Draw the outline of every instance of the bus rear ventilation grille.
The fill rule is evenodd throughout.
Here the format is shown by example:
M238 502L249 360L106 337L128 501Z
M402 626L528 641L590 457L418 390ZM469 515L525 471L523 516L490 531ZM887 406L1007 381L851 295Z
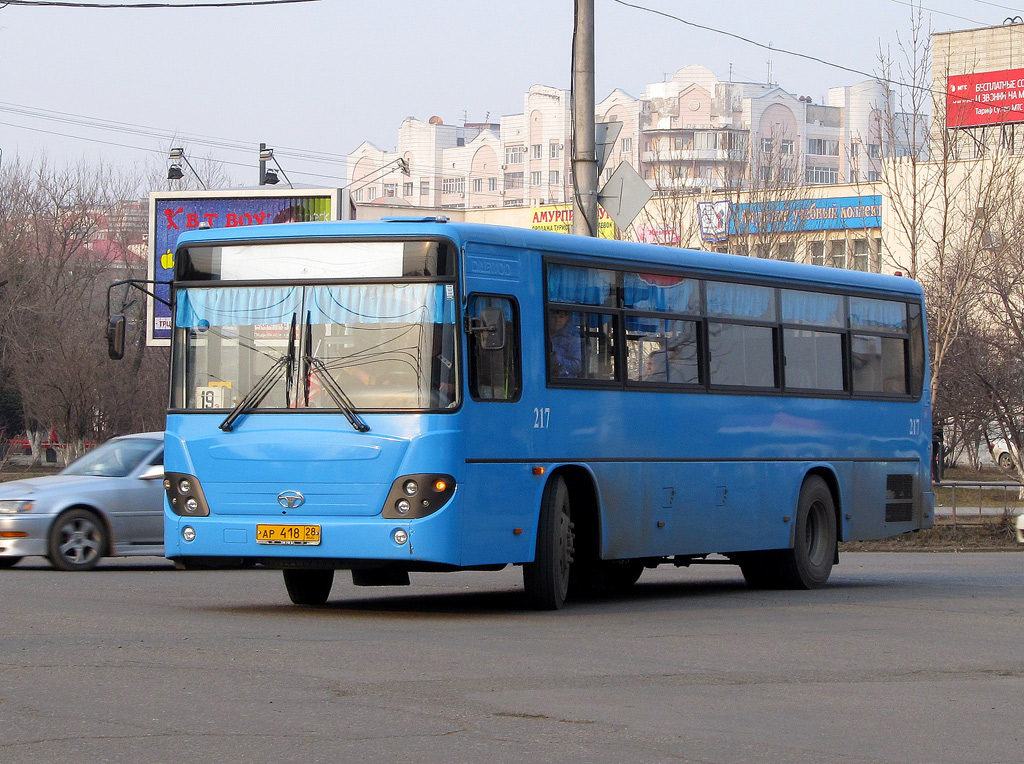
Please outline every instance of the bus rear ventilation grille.
M885 522L912 522L914 509L913 494L914 476L909 474L895 474L888 476L887 481Z

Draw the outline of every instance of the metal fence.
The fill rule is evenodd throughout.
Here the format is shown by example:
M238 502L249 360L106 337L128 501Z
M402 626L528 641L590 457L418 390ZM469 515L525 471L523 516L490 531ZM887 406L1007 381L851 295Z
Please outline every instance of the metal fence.
M933 483L933 489L950 489L950 501L948 506L937 503L937 513L944 508L949 510L954 528L960 518L974 517L976 511L978 521L984 521L985 517L1009 517L1024 511L1024 484L1016 482L974 481L938 481ZM996 500L986 504L985 498L991 499L994 492L997 496Z

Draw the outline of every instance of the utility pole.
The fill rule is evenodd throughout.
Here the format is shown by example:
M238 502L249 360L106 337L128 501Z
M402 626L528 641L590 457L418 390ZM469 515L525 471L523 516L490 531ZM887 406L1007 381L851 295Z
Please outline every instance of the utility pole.
M267 147L266 143L260 143L259 148L260 152L259 169L259 185L265 185L266 181L266 161L264 158L264 153Z
M573 46L573 74L572 89L573 111L573 148L572 165L575 193L574 198L573 233L578 235L598 236L598 204L597 197L598 167L595 138L595 89L594 0L577 0Z

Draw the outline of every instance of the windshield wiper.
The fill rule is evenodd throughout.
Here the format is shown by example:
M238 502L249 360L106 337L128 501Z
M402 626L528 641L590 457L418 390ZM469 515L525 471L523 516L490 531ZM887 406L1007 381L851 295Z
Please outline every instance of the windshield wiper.
M367 432L370 428L359 416L353 403L348 397L341 386L331 374L326 365L321 359L315 357L312 351L311 312L307 312L306 323L306 339L303 360L305 367L305 382L304 387L305 403L308 407L309 393L309 377L311 368L316 370L322 386L356 431Z
M286 374L285 391L286 407L291 409L291 394L294 381L296 350L296 338L295 334L297 319L296 313L293 313L289 332L288 349L286 358L288 362Z
M283 375L287 377L286 385L290 385L295 359L294 332L297 316L293 313L291 325L291 336L288 347L288 353L277 360L240 401L236 404L218 428L226 432L232 432L234 421L248 409L256 409ZM290 406L290 393L286 386L286 406Z
M250 391L239 401L220 425L219 428L226 432L232 431L234 421L247 409L254 409L260 404L291 364L291 359L284 355L261 377Z

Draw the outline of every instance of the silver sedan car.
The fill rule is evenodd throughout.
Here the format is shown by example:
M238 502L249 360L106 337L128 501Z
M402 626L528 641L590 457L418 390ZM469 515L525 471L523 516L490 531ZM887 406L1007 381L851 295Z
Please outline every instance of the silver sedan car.
M0 568L10 568L26 556L45 556L57 569L79 571L92 569L104 556L163 555L163 432L153 432L113 438L85 454L55 475L0 483Z

